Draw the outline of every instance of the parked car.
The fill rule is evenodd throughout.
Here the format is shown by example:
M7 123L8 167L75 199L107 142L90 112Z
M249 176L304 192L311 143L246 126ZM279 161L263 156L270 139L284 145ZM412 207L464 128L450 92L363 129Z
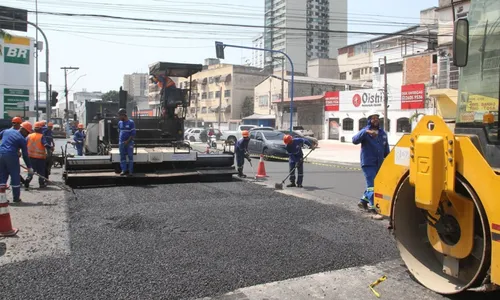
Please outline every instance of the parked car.
M257 130L273 131L275 131L275 128L271 127L266 127L262 126L264 127L257 127L250 129L250 131Z
M303 126L293 126L293 131L297 132L305 136L315 137L314 136L314 132L312 130L306 129L305 130Z
M271 156L282 157L288 157L283 138L285 134L279 131L257 130L251 130L250 133L250 142L249 140L248 150L250 154L257 155L264 154L264 158L267 159Z
M308 136L306 136L298 132L292 131L292 133L291 134L289 130L278 130L281 132L285 134L289 134L294 138L302 138L306 139L313 144L314 144L318 145L318 141L316 138ZM310 147L304 144L304 146L303 148L307 149Z
M226 131L222 134L221 139L221 140L225 140L232 143L236 143L236 141L242 138L241 132L244 130L250 130L257 127L256 125L239 125L236 131Z
M191 142L201 141L200 138L200 133L205 129L201 128L192 128L185 136L185 140L189 140Z

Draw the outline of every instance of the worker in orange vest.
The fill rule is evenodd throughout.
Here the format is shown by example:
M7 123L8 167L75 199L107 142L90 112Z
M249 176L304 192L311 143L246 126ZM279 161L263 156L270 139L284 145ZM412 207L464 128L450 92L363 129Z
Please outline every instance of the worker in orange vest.
M43 122L36 122L34 128L34 132L27 136L27 141L28 155L32 164L34 171L41 176L45 175L46 162L47 154L47 150L51 148L52 145L47 141L46 137L42 134L43 126ZM39 185L41 189L47 186L45 179L39 176ZM30 183L33 178L29 174L25 181L25 187L28 188Z

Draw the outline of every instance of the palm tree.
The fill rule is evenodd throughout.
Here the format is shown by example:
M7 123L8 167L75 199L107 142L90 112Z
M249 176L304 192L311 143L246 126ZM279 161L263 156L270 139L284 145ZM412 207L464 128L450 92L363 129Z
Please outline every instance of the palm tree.
M2 29L0 29L0 39L10 39L11 37L11 35L4 30ZM0 46L0 57L2 54L2 50Z

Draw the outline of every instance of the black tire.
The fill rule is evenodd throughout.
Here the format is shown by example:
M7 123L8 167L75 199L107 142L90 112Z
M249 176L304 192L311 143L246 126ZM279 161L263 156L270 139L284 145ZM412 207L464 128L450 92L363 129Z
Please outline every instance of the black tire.
M263 150L264 160L268 161L269 160L271 159L269 157L270 155L268 151L268 148L264 148Z
M228 137L227 141L231 142L231 143L235 144L237 141L236 137L232 136L231 136L229 137Z
M191 136L190 138L189 136L189 141L191 142L195 142L196 141L194 137L195 136Z

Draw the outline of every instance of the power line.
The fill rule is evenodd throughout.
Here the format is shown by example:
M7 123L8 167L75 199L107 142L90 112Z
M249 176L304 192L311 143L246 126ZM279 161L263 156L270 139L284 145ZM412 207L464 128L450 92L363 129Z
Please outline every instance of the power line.
M314 29L290 27L270 26L253 25L245 24L223 23L192 21L167 20L143 18L124 17L100 14L84 14L74 13L52 12L38 11L39 14L73 17L85 17L105 19L122 20L146 22L159 23L184 24L189 25L218 26L231 27L271 29L276 30L284 29L285 30L290 30L312 32L334 33L343 34L360 34L369 35L392 36L397 36L428 37L428 35L422 34L413 34L394 32L391 33L383 32L355 31L343 30L332 30ZM447 34L445 35L442 34L438 36L452 36Z

